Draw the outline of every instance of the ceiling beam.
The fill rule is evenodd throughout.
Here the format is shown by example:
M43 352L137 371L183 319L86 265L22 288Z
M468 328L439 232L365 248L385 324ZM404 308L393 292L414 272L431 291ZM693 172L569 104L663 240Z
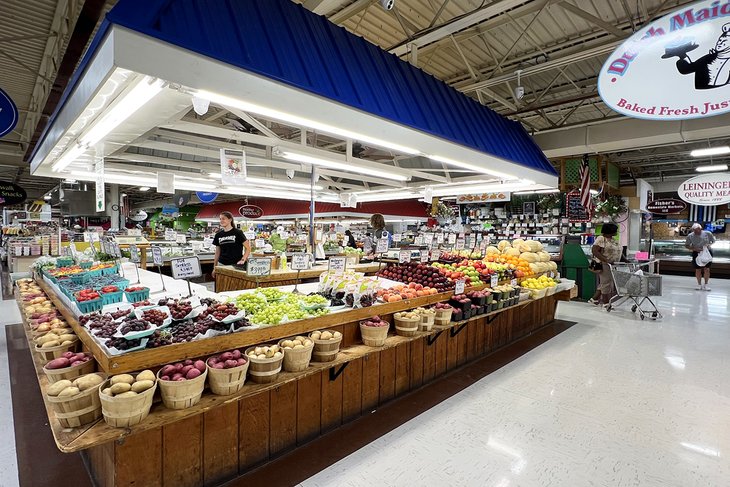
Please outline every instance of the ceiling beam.
M320 15L326 16L338 8L348 0L306 0L301 4L309 10Z
M336 24L341 24L361 12L368 8L376 0L356 0L355 2L329 17L330 21Z
M578 7L568 2L561 2L560 7L569 12L601 28L607 32L619 38L623 38L627 35L620 29L598 17L593 15Z

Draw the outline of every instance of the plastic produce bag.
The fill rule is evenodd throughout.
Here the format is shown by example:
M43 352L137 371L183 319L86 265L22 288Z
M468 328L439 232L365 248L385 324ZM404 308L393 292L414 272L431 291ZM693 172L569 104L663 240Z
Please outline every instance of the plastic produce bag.
M713 258L710 252L708 247L704 247L702 251L698 255L696 258L696 263L699 267L703 267L712 262Z

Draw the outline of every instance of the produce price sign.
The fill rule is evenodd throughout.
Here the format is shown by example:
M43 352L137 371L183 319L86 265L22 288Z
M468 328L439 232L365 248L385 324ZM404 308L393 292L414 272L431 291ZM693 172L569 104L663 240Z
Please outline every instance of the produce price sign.
M419 247L423 245L423 237L421 236L417 236L414 240L414 245Z
M480 244L480 251L483 252L484 252L488 244L488 239L483 239Z
M589 222L591 219L590 213L582 206L580 194L576 192L566 194L566 212L570 223Z
M406 263L410 262L411 258L411 254L410 250L401 250L399 254L399 262L402 263Z
M291 265L291 269L299 271L304 270L308 270L310 262L309 254L303 253L296 253L292 255Z
M255 247L258 248L262 248L265 246L265 242L264 239L260 238L256 238L258 239L255 239Z
M393 242L400 242L402 239L402 235L400 234L393 234L392 237Z
M496 274L492 274L490 280L490 286L493 288L497 286L498 284L498 275Z
M121 251L119 244L115 242L113 245L114 254L116 257L121 259L122 256Z
M458 238L455 243L455 249L459 250L463 250L465 247L465 239L463 238Z
M465 281L464 279L460 279L455 282L455 289L454 293L456 294L460 294L464 293L465 287Z
M182 234L177 234L175 239L176 243L181 244L185 244L186 242L186 235Z
M151 247L154 265L159 267L163 265L163 260L162 251L161 247L157 246L153 246L155 247Z
M450 245L454 245L456 243L457 239L457 237L455 233L451 233L448 238L448 242Z
M429 262L429 252L427 251L422 251L420 254L420 261L421 263L425 263Z
M245 236L247 240L253 240L257 237L256 236L255 232L251 231L246 231L245 233L244 231L244 236Z
M430 247L432 245L434 238L434 234L430 233L423 235L423 240L424 244Z
M166 229L165 231L164 238L166 241L175 241L176 237L176 233L174 230L170 229Z
M443 244L444 242L444 237L443 233L441 233L437 235L437 244Z
M346 270L347 258L345 257L331 257L329 260L329 265L328 270L337 274L341 274Z
M134 244L130 244L129 247L130 255L130 259L134 264L140 263L140 257L138 249L136 245Z
M517 279L512 279L511 281L511 285L513 286L517 286L518 282L517 284Z
M272 258L249 258L247 262L247 275L256 277L260 276L267 276L271 274Z
M383 254L387 252L388 250L388 240L386 239L379 239L376 246L376 253L379 254Z
M432 261L437 261L439 260L441 255L441 251L437 249L433 249L430 256Z
M202 276L200 262L197 256L192 256L190 257L176 258L171 260L172 277L176 279L188 279Z

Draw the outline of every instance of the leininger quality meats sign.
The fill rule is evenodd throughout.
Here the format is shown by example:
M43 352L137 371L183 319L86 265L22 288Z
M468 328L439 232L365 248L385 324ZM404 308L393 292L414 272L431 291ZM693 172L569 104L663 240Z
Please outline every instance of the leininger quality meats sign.
M696 205L711 206L721 205L730 202L730 173L711 173L697 176L683 182L678 189L678 195L685 202Z
M641 29L627 40L608 58L599 75L598 89L603 101L615 111L631 117L655 120L680 120L713 116L730 111L730 0L707 0L698 2L671 13Z

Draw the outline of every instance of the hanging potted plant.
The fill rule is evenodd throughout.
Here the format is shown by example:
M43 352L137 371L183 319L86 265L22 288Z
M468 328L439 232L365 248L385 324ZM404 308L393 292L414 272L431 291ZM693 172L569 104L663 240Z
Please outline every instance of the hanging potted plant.
M618 195L605 195L607 196L600 195L604 198L596 198L597 201L594 201L595 212L595 216L599 217L608 218L614 220L618 217L628 212L628 208L622 197Z
M453 209L443 203L439 202L436 206L434 211L433 205L432 207L431 214L435 216L438 220L440 224L444 224L448 220L452 219L456 215Z

